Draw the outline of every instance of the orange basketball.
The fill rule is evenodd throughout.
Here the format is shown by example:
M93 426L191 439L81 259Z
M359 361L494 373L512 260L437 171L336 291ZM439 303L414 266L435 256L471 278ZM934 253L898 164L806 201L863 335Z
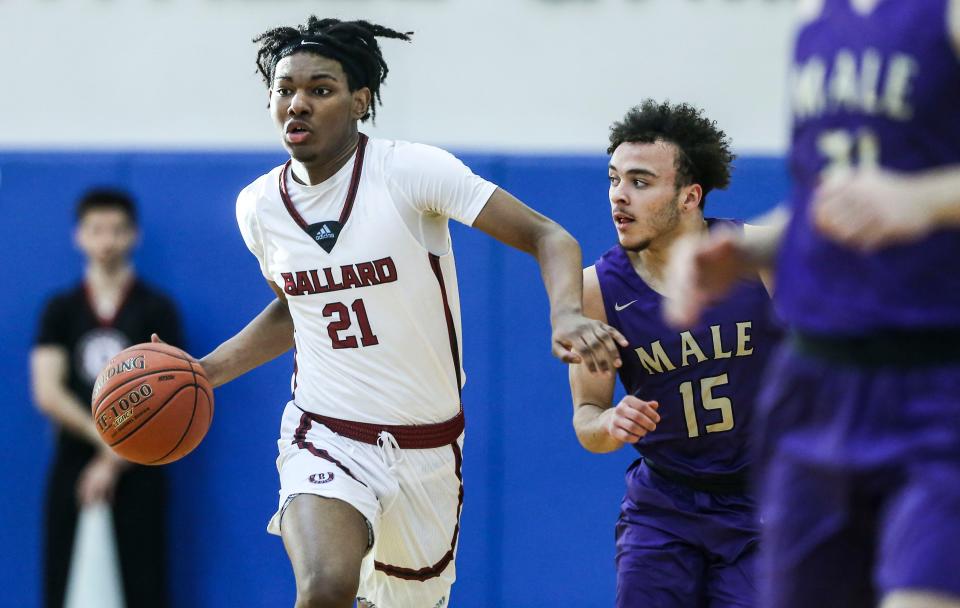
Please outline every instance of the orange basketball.
M97 378L92 395L92 415L102 440L123 458L140 464L157 465L176 461L192 451L204 437L211 423L213 412L212 388L202 368L196 360L180 349L162 343L144 343L127 348L113 358Z

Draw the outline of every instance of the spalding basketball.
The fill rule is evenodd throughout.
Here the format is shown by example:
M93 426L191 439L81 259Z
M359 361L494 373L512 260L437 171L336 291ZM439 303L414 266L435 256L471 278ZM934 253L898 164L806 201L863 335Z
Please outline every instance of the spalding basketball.
M163 343L144 343L127 348L113 358L97 378L92 395L92 415L102 440L117 454L133 462L150 465L164 464L178 460L193 450L204 437L211 423L213 412L212 388L201 365L184 351Z

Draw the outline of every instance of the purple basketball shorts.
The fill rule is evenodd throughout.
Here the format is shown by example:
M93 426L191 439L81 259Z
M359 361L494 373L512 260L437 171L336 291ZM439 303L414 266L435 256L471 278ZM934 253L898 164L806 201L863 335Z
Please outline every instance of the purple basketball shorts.
M627 472L627 493L623 500L616 530L617 607L625 608L753 608L757 591L754 572L758 535L754 502L750 497L740 494L716 494L699 491L666 479L638 460Z
M859 367L802 354L786 343L771 364L766 386L760 400L758 454L762 535L759 563L761 598L758 604L768 608L872 608L885 593L895 590L916 589L960 596L960 364L943 365Z

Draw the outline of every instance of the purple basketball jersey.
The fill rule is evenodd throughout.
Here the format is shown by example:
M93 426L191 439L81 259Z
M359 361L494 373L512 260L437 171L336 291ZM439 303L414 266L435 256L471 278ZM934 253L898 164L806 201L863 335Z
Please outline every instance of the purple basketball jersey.
M630 346L621 350L622 365L619 375L626 391L642 399L659 401L661 421L657 429L635 444L639 452L659 465L686 475L711 475L742 472L749 465L748 442L753 407L764 367L782 333L772 314L768 294L759 280L741 282L728 298L706 311L699 326L683 332L667 327L662 318L662 296L650 288L636 272L627 254L619 245L606 252L595 264L608 323L618 329L630 342ZM718 225L742 226L738 221L707 219L711 229Z
M891 247L866 256L824 238L812 224L809 203L820 180L834 172L861 166L878 165L894 171L909 173L960 163L960 61L950 41L946 23L948 0L881 0L871 9L855 10L851 0L825 0L821 14L800 27L796 41L791 82L793 121L790 161L794 183L791 198L794 213L778 260L777 303L785 322L805 332L858 336L879 329L919 329L935 327L960 327L960 273L952 270L960 256L960 231L940 231L916 243Z

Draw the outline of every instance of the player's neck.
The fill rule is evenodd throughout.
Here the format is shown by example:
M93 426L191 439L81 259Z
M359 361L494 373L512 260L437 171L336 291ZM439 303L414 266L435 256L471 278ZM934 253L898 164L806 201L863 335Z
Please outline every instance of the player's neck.
M334 175L350 161L356 151L359 140L359 133L355 131L333 154L328 157L303 162L292 158L291 168L294 179L301 184L310 186L320 184Z
M680 223L675 229L654 239L648 247L638 252L630 252L629 256L632 260L634 267L638 273L654 290L661 292L661 286L664 282L665 275L669 265L674 247L681 238L706 231L708 227L703 217L698 215Z
M88 288L95 297L110 297L122 292L133 278L134 274L133 266L127 259L115 265L106 265L93 262L89 262L85 270L84 279Z

